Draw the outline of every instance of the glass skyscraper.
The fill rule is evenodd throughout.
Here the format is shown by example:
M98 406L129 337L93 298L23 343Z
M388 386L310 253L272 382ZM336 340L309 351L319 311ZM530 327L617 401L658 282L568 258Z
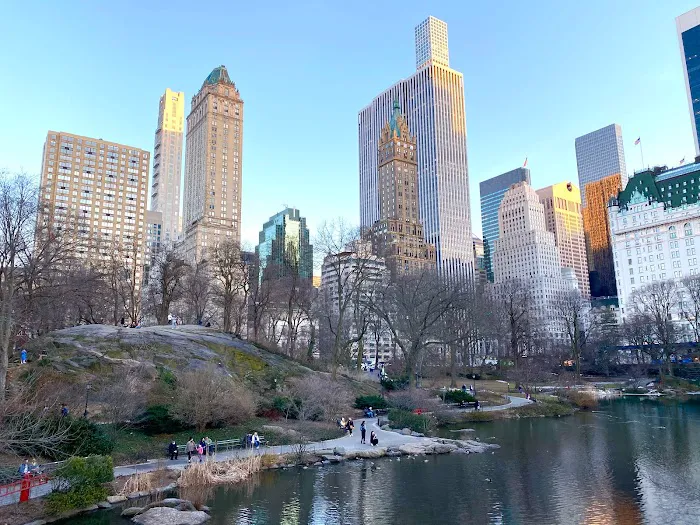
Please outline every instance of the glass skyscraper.
M297 267L299 277L306 279L311 279L313 275L313 247L309 242L309 231L306 225L306 219L300 216L299 210L294 208L288 208L273 216L263 225L263 229L259 233L259 243L256 247L256 253L259 259L261 277L266 268L271 277L283 277L289 275Z
M582 136L575 139L575 145L579 185L582 195L582 206L586 207L586 184L595 182L614 174L620 174L623 189L627 182L627 174L621 128L618 124L613 124Z
M683 66L683 70L692 127L696 156L700 155L700 148L698 136L698 129L700 121L700 6L676 18L676 25Z
M493 263L493 250L495 243L499 236L498 210L504 195L512 185L523 181L530 185L530 169L521 167L484 181L480 182L480 202L483 237L484 264L487 278L490 282L494 282Z
M382 127L391 118L394 103L397 99L416 140L420 217L424 226L424 235L427 242L435 245L438 271L449 278L460 279L472 278L473 272L472 231L470 217L467 152L467 143L463 75L449 67L446 23L431 17L416 27L416 60L419 68L412 76L397 83L376 97L358 116L360 204L361 227L368 230L380 217L377 154L377 147Z

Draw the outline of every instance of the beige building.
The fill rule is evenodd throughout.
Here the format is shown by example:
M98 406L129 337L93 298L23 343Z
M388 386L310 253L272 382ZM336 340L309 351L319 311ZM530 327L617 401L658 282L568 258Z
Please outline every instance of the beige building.
M393 275L429 268L436 268L435 247L426 242L423 235L423 227L419 217L418 192L419 194L416 156L417 151L415 138L410 134L407 123L401 112L398 100L394 100L392 118L385 124L380 136L377 155L379 190L380 219L373 224L374 248L376 254L384 258Z
M180 238L181 220L180 214L182 155L184 124L184 92L173 92L168 88L160 99L158 123L155 138L153 161L153 172L151 186L151 199L150 210L162 213L162 241L167 244L174 243Z
M41 176L40 223L57 227L75 225L78 241L76 245L77 256L92 264L109 258L108 248L126 248L137 253L137 267L142 267L145 237L146 190L151 153L140 149L112 142L61 132L49 131L45 142Z
M228 238L240 243L241 196L242 187L243 102L235 85L230 79L225 65L214 69L205 80L200 90L192 99L191 110L187 118L184 212L185 240L184 244L185 256L190 259L198 257L222 240Z
M579 188L570 182L562 182L536 191L541 203L544 207L546 227L548 231L554 234L555 242L559 252L561 266L573 269L575 275L578 282L578 287L584 297L590 297L590 290L584 226L581 208L581 194Z

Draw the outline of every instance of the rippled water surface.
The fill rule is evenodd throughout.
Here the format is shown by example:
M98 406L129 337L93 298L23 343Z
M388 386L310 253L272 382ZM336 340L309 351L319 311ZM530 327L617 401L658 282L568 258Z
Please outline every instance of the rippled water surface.
M498 443L503 447L492 454L439 456L415 459L361 461L305 470L265 472L246 485L214 489L210 502L213 524L537 524L700 524L700 401L681 403L656 400L634 399L607 403L594 412L557 419L526 419L474 425L478 438ZM72 523L127 523L114 515L104 514Z

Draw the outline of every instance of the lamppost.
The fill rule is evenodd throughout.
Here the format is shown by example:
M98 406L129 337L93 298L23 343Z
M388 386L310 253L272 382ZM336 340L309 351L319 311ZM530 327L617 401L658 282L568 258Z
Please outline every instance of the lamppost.
M89 382L86 386L86 387L85 407L83 417L87 419L88 415L88 409L89 393L91 389L91 385Z

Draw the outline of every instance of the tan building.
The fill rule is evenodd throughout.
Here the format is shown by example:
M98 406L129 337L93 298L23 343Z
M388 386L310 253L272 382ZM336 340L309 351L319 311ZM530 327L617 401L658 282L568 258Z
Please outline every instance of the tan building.
M426 242L423 235L423 227L419 217L418 194L418 181L416 155L417 151L415 138L410 134L407 123L401 112L398 100L394 100L392 119L384 125L380 135L377 157L379 189L380 219L374 223L372 230L374 238L374 248L377 255L384 258L393 275L404 272L414 271L436 266L435 247Z
M616 197L622 189L622 178L620 174L614 174L594 182L588 183L585 188L587 206L582 209L592 295L596 297L605 296L617 296L617 291L612 248L610 240L611 236L608 214L608 203L611 197Z
M570 182L562 182L537 191L540 201L544 205L546 229L554 234L555 242L559 252L561 266L573 269L575 275L578 282L578 287L584 297L590 297L590 290L583 220L581 212L581 194L579 188Z
M89 264L97 264L109 260L117 250L124 253L125 263L131 267L136 260L135 275L139 284L142 274L145 240L146 191L151 153L134 147L107 141L61 132L49 131L45 142L42 166L39 223L57 228L62 227L73 228L76 235L76 256Z
M214 69L205 80L200 90L192 99L191 110L187 118L184 212L185 243L184 248L186 257L192 259L201 255L226 237L240 243L241 196L242 189L243 102L235 85L230 79L225 65Z
M180 209L181 197L181 186L182 154L184 127L184 93L167 89L160 99L158 123L155 138L153 161L153 170L151 186L151 199L150 210L162 213L162 241L167 244L173 243L179 240L181 225Z

